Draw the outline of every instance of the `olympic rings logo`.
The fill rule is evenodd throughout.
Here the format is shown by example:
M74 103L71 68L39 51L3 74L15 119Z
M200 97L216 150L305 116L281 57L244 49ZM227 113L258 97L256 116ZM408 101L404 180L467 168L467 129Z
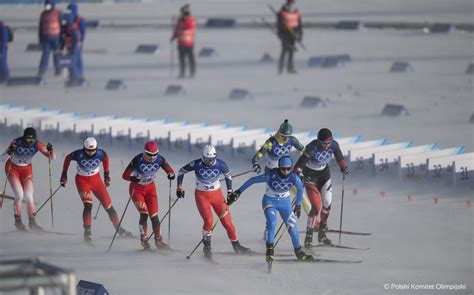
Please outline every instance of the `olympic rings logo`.
M201 168L199 171L199 175L203 177L205 179L212 179L216 177L220 174L220 171L217 169L205 169Z
M274 153L278 156L280 156L289 155L291 146L283 146L281 147L275 147L273 150Z
M141 164L139 169L145 173L154 173L159 169L160 165L156 163L152 164Z
M31 156L35 154L35 148L28 148L18 147L17 150L18 155L23 156Z
M95 168L100 164L100 160L98 159L93 159L88 160L81 160L80 164L81 164L82 167L87 168Z
M282 183L277 181L273 181L271 184L271 186L275 189L279 191L288 191L290 189L292 184L290 183Z
M325 162L330 160L332 156L332 151L324 151L322 152L317 152L315 156L316 160L320 162Z

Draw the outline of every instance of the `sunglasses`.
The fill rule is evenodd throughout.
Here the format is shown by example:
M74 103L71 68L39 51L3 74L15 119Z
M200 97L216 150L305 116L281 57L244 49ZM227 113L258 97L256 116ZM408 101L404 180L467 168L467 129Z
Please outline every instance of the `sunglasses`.
M32 143L36 140L35 139L31 137L28 137L23 140L27 143Z
M292 167L280 167L280 170L284 171L288 171L287 172L292 170Z
M324 145L329 145L333 142L331 141L322 141L321 144Z
M153 158L157 156L159 154L157 153L153 154L151 153L145 152L145 155L150 158Z

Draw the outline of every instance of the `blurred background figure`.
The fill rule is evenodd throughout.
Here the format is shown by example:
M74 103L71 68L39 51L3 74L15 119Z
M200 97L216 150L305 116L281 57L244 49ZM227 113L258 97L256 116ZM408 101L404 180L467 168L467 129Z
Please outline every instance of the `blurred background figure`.
M195 17L191 15L189 3L180 8L181 13L176 24L175 28L171 41L177 38L177 46L179 55L180 71L179 78L184 78L186 65L185 58L189 59L190 77L194 77L196 69L195 59L193 50L194 48L195 33L196 27L196 22Z
M286 4L283 5L277 16L277 22L278 36L281 41L281 53L278 68L279 74L283 74L285 56L288 55L287 68L287 72L293 74L297 73L295 69L293 57L296 50L296 41L301 42L303 33L301 17L300 13L295 4L295 0L287 0Z
M70 80L83 80L83 74L82 51L86 29L86 23L83 17L78 14L78 5L75 3L70 3L67 8L69 13L66 20L65 35L65 45L67 52L71 59L70 72L69 76Z
M56 55L59 54L60 46L61 22L62 15L61 11L55 8L55 0L45 0L44 9L40 17L38 35L39 33L39 41L42 48L42 54L38 72L37 76L40 78L43 78L46 72L48 66L50 54L53 50L55 71L55 75L60 75L60 70L57 63Z
M8 43L13 41L13 34L10 27L4 22L0 19L0 83L8 81L10 76L9 75L9 70L7 61L8 47Z

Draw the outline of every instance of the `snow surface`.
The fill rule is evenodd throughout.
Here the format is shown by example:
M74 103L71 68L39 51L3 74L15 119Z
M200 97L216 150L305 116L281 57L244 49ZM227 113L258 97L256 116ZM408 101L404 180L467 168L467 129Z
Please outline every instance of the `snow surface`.
M416 145L439 143L442 148L464 145L468 152L474 150L473 125L468 122L474 108L472 76L463 75L468 64L474 62L472 33L457 31L447 34L428 35L418 31L366 30L354 32L312 29L305 30L304 41L308 51L301 50L295 55L299 75L276 75L276 64L261 64L259 60L266 51L276 58L279 53L279 44L269 29L198 30L196 54L202 46L215 47L219 55L206 59L198 57L198 73L195 79L176 80L177 61L170 75L169 29L134 28L89 30L85 50L106 49L108 54L84 53L85 73L91 85L87 88L65 90L62 78L54 78L50 66L45 87L0 88L0 102L32 107L45 107L72 112L110 114L156 119L187 120L194 123L248 125L252 128L277 127L287 117L298 132L328 127L343 136L362 135L366 139L389 138L393 143L412 139ZM346 180L343 229L373 232L370 237L342 236L342 244L371 248L367 251L326 249L320 251L322 258L365 260L362 264L352 265L275 265L273 274L267 275L264 257L215 256L219 266L205 263L200 248L188 262L185 257L200 239L202 223L193 200L193 175L185 176L186 199L179 201L173 210L171 246L177 250L168 256L138 253L138 239L117 240L111 253L105 253L114 231L103 210L93 225L94 249L82 243L82 205L75 188L71 166L68 186L54 198L56 230L75 234L68 236L7 233L14 229L10 200L6 200L0 215L0 254L1 258L42 256L49 262L74 269L80 279L103 283L112 294L379 294L473 294L473 227L472 208L467 208L466 201L474 199L472 188L453 188L440 183L426 183L422 180L400 183L395 176L374 179L354 173ZM395 21L470 22L473 15L473 1L372 1L326 1L318 0L299 3L305 19L318 20L361 19ZM143 4L80 5L80 12L86 17L118 23L167 24L184 1L151 1ZM264 225L261 203L264 187L258 184L247 191L230 210L242 245L264 252L265 247L261 237ZM259 21L261 16L273 19L265 4L281 5L279 1L222 1L209 0L191 4L201 24L209 16L236 16L240 19ZM35 75L40 54L25 52L26 45L37 38L35 30L18 30L8 52L11 75ZM115 208L121 215L128 199L128 184L121 180L121 173L130 159L141 149L109 148L113 183L110 189ZM0 15L12 26L35 25L41 8L37 6L0 6ZM354 61L338 69L308 69L305 64L311 55L349 53ZM39 204L46 200L49 189L46 158L39 155L34 159L35 199ZM459 291L384 290L385 284L465 284L467 289ZM341 200L341 175L333 168L334 203L329 225L338 228ZM380 113L385 103L399 103L406 106L411 116L399 118L381 118ZM57 186L64 154L81 146L64 142L55 142L59 157L54 163L54 182ZM176 170L199 154L176 153L162 148L162 152ZM306 94L328 99L328 107L323 109L301 109L299 105ZM160 217L167 210L168 182L162 173L157 183L160 203ZM213 237L213 250L232 251L222 226L218 226ZM162 48L160 54L149 56L133 54L138 43L158 43ZM254 99L232 103L227 97L232 88L247 88L254 94ZM249 160L223 155L234 174L249 169ZM409 61L415 72L391 75L389 68L395 60ZM129 206L123 225L138 235L138 212ZM129 88L116 92L104 91L106 81L115 78L123 78ZM168 84L182 83L187 93L183 96L169 97L163 95ZM292 253L291 240L286 236L276 249L276 253ZM39 224L50 229L49 207L45 207L38 217ZM4 149L14 134L1 131L0 146ZM247 177L235 178L234 187L238 187ZM298 223L301 231L307 220L302 217ZM167 238L167 223L163 223L163 235ZM413 201L407 201L407 194L413 195Z

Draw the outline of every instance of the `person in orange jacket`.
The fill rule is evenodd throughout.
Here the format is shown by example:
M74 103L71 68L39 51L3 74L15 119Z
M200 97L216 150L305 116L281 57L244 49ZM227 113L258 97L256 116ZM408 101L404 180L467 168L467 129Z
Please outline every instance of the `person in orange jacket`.
M301 42L303 33L302 28L301 14L294 4L295 0L287 0L287 3L283 5L281 9L277 15L277 21L278 37L280 38L282 47L278 68L279 74L282 74L284 66L284 62L286 55L288 55L287 72L293 74L297 73L294 66L293 56L296 49L296 41Z
M194 46L196 26L196 22L195 17L191 15L190 8L189 4L185 4L181 9L181 14L177 21L173 35L171 38L171 41L177 39L177 46L179 55L180 71L179 78L185 78L185 70L186 66L185 59L188 58L189 60L190 76L194 77L196 70L196 66L194 54Z

